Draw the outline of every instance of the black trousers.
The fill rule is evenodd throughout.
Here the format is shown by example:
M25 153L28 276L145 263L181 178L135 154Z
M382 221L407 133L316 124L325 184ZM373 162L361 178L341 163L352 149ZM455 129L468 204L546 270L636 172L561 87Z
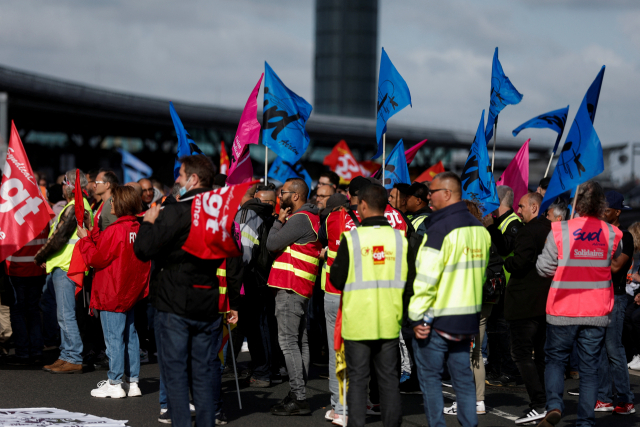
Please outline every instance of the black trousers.
M508 322L504 319L504 297L502 297L498 303L494 305L490 316L487 321L487 332L489 355L489 366L492 371L501 374L505 374L513 376L518 375L518 369L513 360L511 355L510 344L510 330Z
M546 396L544 379L545 363L545 353L544 349L546 338L546 329L547 325L545 316L538 316L538 317L514 320L509 321L511 344L511 355L524 381L530 400L530 408L544 408L546 403Z
M349 409L349 425L355 427L365 426L367 398L367 387L369 383L371 362L372 361L377 375L381 409L382 422L385 427L393 427L401 425L402 415L399 385L398 354L399 338L393 339L369 341L355 341L345 340L345 353L349 382L347 394L347 402Z

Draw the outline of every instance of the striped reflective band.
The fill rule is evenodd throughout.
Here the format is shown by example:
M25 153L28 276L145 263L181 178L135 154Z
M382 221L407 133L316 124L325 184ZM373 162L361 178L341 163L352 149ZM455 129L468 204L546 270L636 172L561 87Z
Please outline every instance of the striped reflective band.
M259 245L260 243L256 236L251 235L249 232L243 231L241 233L241 241L244 245L245 244L249 242L253 243L255 245Z
M434 307L434 317L446 316L463 315L472 314L476 314L480 312L482 308L481 303L480 305L467 307L449 307L438 309Z
M373 289L404 289L405 285L405 281L377 280L372 281L354 282L346 285L344 291L346 292L358 290Z
M471 269L478 268L485 268L485 261L481 260L476 260L474 261L463 261L453 264L445 266L444 271L448 273L457 270Z
M311 281L315 283L316 275L309 273L299 269L294 268L291 264L280 262L274 262L272 268L293 272L296 276Z
M74 244L78 242L80 240L77 238L73 239L69 239L67 243L68 244Z
M34 256L9 256L7 259L8 261L13 262L33 262L34 260Z
M356 228L349 231L351 235L352 239L354 259L355 283L359 283L363 282L363 271L361 249L361 245L357 229ZM397 230L393 229L395 235L396 251L394 279L395 283L401 281L402 274L403 246L403 235ZM349 285L344 290L348 290L347 288Z
M417 280L431 286L435 285L438 281L438 277L433 277L418 273L416 276L416 280Z
M216 275L222 277L226 277L226 269L218 268L216 272Z
M25 246L31 246L44 245L47 241L47 239L34 239L26 244Z
M513 213L512 213L500 224L499 228L502 233L504 233L509 224L514 220L520 220L520 219L517 214Z
M567 289L583 289L587 290L592 289L603 289L608 288L612 286L612 281L593 281L587 282L579 281L581 282L557 281L553 281L550 288Z
M327 254L328 258L330 258L335 259L335 258L337 255L337 251L333 251L329 249L327 249Z
M288 246L284 252L289 253L292 258L294 258L313 264L317 266L319 265L319 261L318 258L303 254L299 252L291 250Z
M222 294L226 294L227 292L227 287L225 286L220 286L219 289L219 293Z
M565 262L559 263L559 267L609 267L611 263L609 260L590 260L586 259L586 260L573 259L569 262Z

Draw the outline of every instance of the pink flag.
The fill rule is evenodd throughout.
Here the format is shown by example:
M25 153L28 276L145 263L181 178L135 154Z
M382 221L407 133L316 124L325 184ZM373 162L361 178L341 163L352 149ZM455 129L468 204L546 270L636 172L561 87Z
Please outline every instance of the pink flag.
M418 143L409 149L405 151L405 155L407 163L407 165L410 165L419 149L428 141L426 139Z
M262 74L257 84L251 93L244 108L232 146L231 151L231 156L227 184L232 185L250 181L252 179L253 171L249 157L249 149L248 144L258 144L260 129L260 124L257 119L257 98L264 74ZM239 167L242 162L244 167Z
M513 210L517 213L518 209L518 205L521 197L528 193L529 171L529 143L530 139L528 139L521 148L505 170L495 185L506 185L512 188L514 192L514 201Z

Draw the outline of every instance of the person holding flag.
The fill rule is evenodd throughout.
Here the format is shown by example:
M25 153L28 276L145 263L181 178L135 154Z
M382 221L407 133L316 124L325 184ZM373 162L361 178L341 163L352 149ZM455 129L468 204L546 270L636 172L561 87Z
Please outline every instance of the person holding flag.
M76 301L75 297L76 285L67 275L74 248L78 240L76 210L76 198L74 194L83 191L89 182L83 172L72 169L65 173L63 183L63 191L67 204L57 217L46 243L34 257L34 262L39 265L46 264L46 271L49 275L47 279L47 292L53 293L57 306L57 318L60 329L61 340L59 360L50 365L43 366L44 370L57 374L82 373L82 352L83 346L77 322L75 309ZM84 205L85 217L89 219L85 226L91 227L93 223L93 215L89 204L85 197L81 197Z
M401 231L392 228L384 215L387 204L387 195L384 186L372 184L358 190L358 211L362 221L359 227L343 233L338 250L330 269L330 280L333 288L342 293L342 328L349 384L347 395L349 406L349 424L357 427L364 426L367 409L367 389L373 364L377 375L383 426L399 426L402 421L401 405L399 385L398 356L399 337L403 314L403 294L406 283L414 281L415 269L413 263L408 263L409 251L407 240Z

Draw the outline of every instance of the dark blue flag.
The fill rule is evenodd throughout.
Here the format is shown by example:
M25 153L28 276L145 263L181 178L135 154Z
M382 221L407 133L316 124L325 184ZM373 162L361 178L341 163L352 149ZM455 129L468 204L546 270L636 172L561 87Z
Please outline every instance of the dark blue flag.
M604 163L601 143L593 125L605 69L604 65L588 90L577 112L562 149L553 174L541 205L540 214L542 215L557 197L566 191L570 190L598 175L604 171Z
M178 178L181 165L179 158L186 156L198 154L203 154L203 153L192 139L185 129L171 101L170 103L170 113L174 126L178 140L178 146L176 159L174 163L174 179Z
M390 60L383 47L379 72L377 110L376 139L378 146L377 152L372 159L376 159L382 155L383 151L382 136L386 132L388 119L408 105L412 105L410 91L405 81L396 69Z
M527 128L548 128L553 130L558 133L558 135L552 152L555 154L560 140L562 136L568 115L569 107L568 105L567 107L546 113L533 118L524 123L512 131L513 137L517 136L520 131Z
M461 175L462 189L462 198L474 201L478 204L484 215L491 213L499 207L499 201L497 193L495 180L491 169L485 136L484 121L484 115L485 111L483 110L480 122L466 162Z
M312 185L312 181L310 176L306 170L299 161L292 165L292 164L284 160L280 156L276 158L268 172L268 176L283 183L290 178L302 178L308 186L310 194Z
M507 105L514 104L518 104L524 96L518 92L504 72L498 58L498 48L496 47L493 58L490 103L485 134L488 143L493 135L493 127L499 114Z
M400 183L411 184L408 167L405 155L403 141L401 138L385 161L385 178L384 187L388 190L392 189L395 184Z
M265 72L262 143L272 150L280 157L291 164L295 164L305 152L309 144L310 139L305 127L313 107L305 100L286 87L269 65L265 61Z

